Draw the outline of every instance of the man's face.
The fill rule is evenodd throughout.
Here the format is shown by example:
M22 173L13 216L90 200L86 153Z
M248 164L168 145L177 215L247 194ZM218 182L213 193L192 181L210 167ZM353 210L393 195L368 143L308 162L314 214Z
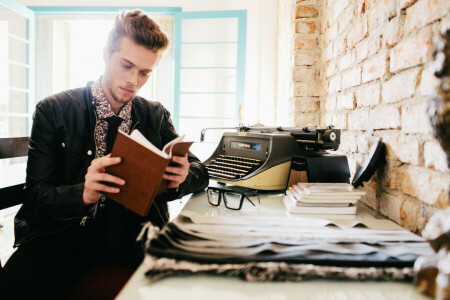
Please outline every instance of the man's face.
M128 37L123 37L120 42L120 50L110 53L106 49L104 53L105 65L105 72L102 81L102 87L111 104L113 110L119 109L126 103L133 99L142 86L146 83L160 58L152 51L141 45L136 44L133 40Z

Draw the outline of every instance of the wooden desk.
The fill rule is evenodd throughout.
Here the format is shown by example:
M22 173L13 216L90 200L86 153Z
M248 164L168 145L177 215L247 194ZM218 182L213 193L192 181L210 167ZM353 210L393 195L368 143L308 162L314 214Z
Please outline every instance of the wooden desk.
M118 300L134 299L227 299L333 299L428 299L415 291L411 283L401 282L378 282L370 281L364 282L348 281L314 280L299 282L248 282L235 278L212 276L197 276L171 277L149 284L144 275L146 269L145 265L141 265L117 297ZM205 193L201 193L190 198L183 209L212 216L234 215L273 216L285 216L286 218L305 217L305 215L289 215L285 210L280 195L260 197L261 204L254 207L248 203L238 212L229 210L222 206L213 207L208 204ZM332 218L350 218L354 219L379 218L366 205L359 205L357 216L340 216Z

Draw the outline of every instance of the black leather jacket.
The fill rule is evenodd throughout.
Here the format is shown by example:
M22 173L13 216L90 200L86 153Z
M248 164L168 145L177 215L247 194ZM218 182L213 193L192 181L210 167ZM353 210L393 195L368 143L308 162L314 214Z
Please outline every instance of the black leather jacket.
M88 210L82 200L85 176L88 168L96 153L95 148L94 131L96 123L94 100L91 94L90 82L86 87L70 90L49 97L37 103L30 139L25 190L25 200L15 219L15 247L42 235L62 232L75 222L80 223L83 217L89 215ZM170 118L170 114L160 103L148 101L136 95L132 102L132 129L138 128L141 133L153 144L160 149L167 143L177 136ZM206 169L193 154L189 153L188 158L190 165L189 174L185 182L181 184L177 192L173 191L161 195L156 198L148 216L142 218L142 222L149 221L160 226L168 221L167 201L178 198L183 195L202 190L207 186L208 178Z

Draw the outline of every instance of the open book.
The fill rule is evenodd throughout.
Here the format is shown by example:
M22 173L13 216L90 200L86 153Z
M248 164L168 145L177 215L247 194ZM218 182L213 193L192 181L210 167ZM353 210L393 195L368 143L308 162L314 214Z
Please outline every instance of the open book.
M138 130L134 130L131 135L127 135L119 130L111 153L111 157L121 157L122 160L120 164L112 166L106 168L106 172L121 178L126 182L124 186L110 184L120 189L120 193L105 193L106 196L140 215L144 216L148 213L155 196L166 191L168 185L168 181L163 179L166 168L169 164L173 155L178 156L184 156L188 151L193 142L183 142L184 136L179 137L166 144L162 150L159 149L144 137Z

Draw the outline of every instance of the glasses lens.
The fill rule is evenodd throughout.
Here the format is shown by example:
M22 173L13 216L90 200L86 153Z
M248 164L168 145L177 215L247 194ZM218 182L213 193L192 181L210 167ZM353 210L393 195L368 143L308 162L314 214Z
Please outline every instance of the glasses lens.
M218 206L220 202L220 192L216 190L212 189L208 189L207 193L208 197L208 201L211 205Z
M238 193L229 192L225 192L227 193L224 193L224 198L226 207L230 209L236 209L234 210L240 209L241 203L242 195Z

